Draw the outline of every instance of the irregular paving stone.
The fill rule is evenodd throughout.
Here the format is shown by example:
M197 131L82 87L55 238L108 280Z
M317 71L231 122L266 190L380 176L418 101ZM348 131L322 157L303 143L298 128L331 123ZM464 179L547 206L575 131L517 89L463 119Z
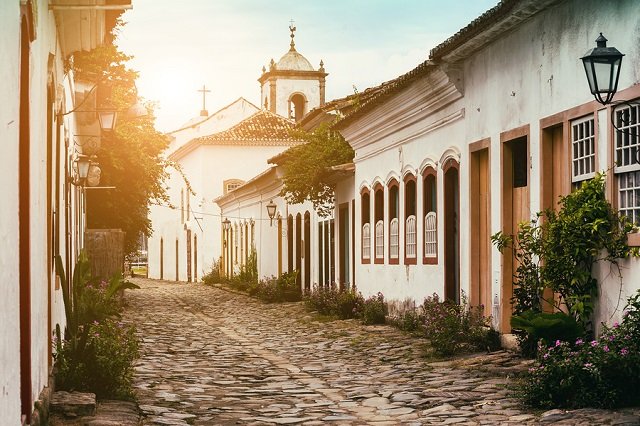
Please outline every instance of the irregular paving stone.
M142 279L134 279L141 288L125 295L126 308L124 320L136 324L142 343L142 356L135 368L135 390L144 416L142 424L197 425L228 424L434 424L532 424L555 421L571 424L633 424L640 410L582 410L538 415L523 410L508 387L515 372L525 371L531 363L505 351L469 356L430 364L424 356L425 342L386 326L363 326L357 321L317 321L315 316L305 311L301 303L265 304L240 294L217 287Z

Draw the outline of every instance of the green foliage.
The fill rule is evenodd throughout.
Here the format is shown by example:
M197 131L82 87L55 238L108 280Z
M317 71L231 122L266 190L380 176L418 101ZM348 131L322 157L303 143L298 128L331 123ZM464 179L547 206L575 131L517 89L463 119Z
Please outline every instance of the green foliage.
M309 310L316 311L322 315L333 316L343 319L349 319L361 316L364 303L364 298L360 293L351 289L341 291L335 288L329 287L314 287L314 289L304 297L305 304Z
M302 203L308 200L312 202L316 211L323 216L329 216L333 210L334 192L327 179L330 173L330 167L351 162L354 156L354 151L340 134L330 129L329 124L325 123L319 126L311 133L300 130L296 131L295 135L307 143L289 149L282 154L278 163L283 167L283 188L281 194L290 204Z
M222 278L220 272L220 261L214 261L210 271L202 276L202 280L204 284L208 284L209 285L218 283L222 282Z
M68 341L64 344L56 342L56 386L60 389L96 392L97 398L120 398L133 399L132 381L134 369L133 363L139 356L138 340L135 334L135 327L125 325L112 319L106 319L99 323L95 322L86 327L87 333L87 341L82 351L77 351Z
M589 342L579 338L574 342L564 342L557 340L552 346L540 348L536 364L531 368L521 384L520 393L525 403L532 406L544 408L561 407L573 408L588 407L609 408L640 404L640 394L637 390L640 386L640 309L639 292L628 301L622 324L605 329L600 338Z
M62 259L58 254L56 258L56 272L61 279L67 324L63 335L56 324L56 371L56 383L59 388L69 390L82 390L95 392L101 397L123 397L131 395L131 379L133 362L137 355L137 341L134 328L126 328L120 323L115 324L115 318L119 318L121 309L117 296L124 290L140 288L136 285L124 280L118 273L107 282L91 277L90 263L85 253L81 252L73 272L73 277L70 281L64 270ZM105 366L113 369L103 370Z
M558 211L548 209L538 215L534 221L521 223L516 237L504 235L500 232L492 236L493 244L507 256L512 249L518 266L514 275L514 295L512 299L515 316L527 311L542 312L543 288L549 288L559 295L559 300L551 299L545 301L558 310L565 311L574 318L580 327L588 333L591 328L591 320L597 288L597 281L592 274L594 266L603 260L616 267L618 258L625 258L632 253L626 242L626 234L633 226L615 211L605 197L605 176L597 173L594 178L584 182L579 189L560 199ZM518 327L516 331L521 348L536 350L535 337ZM547 336L553 340L561 336Z
M379 292L375 295L371 296L364 301L362 312L362 321L366 324L384 324L386 320L386 316L388 313L388 308L382 293Z
M481 350L495 350L500 347L499 336L490 326L490 317L484 317L480 308L469 306L464 295L461 305L448 301L441 302L438 295L434 293L431 297L426 297L420 308L423 328L426 337L430 342L435 353L444 356L449 356L459 353Z
M250 295L254 296L267 303L294 302L302 300L302 294L300 286L296 283L297 275L297 271L290 273L284 273L279 277L273 277L251 284L248 289Z
M116 129L110 135L102 134L101 145L96 154L101 170L101 186L115 186L112 190L87 191L87 219L89 228L119 228L125 231L125 252L130 255L136 252L140 233L150 237L152 230L148 216L150 203L168 202L163 183L167 176L165 169L167 165L161 154L168 145L168 138L154 128L154 117L149 107L149 114L144 117L132 117L123 112L118 113ZM119 51L112 45L104 45L87 52L79 52L74 55L72 67L77 79L100 84L101 88L109 86L110 90L98 93L99 102L120 111L127 111L138 99L135 83L138 73L127 67L127 61L131 58Z
M533 341L537 342L541 339L546 343L559 339L563 341L572 341L585 334L581 325L573 317L561 312L549 313L529 310L517 315L511 316L511 328L522 330L531 337Z

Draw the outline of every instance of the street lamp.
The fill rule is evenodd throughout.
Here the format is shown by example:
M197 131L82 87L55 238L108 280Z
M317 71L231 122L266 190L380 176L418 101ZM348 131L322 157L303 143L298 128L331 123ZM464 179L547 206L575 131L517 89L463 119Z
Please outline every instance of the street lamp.
M607 40L601 32L596 41L597 46L586 52L582 59L591 92L599 103L605 105L611 102L617 90L622 57L625 55L621 53L614 47L606 47Z
M229 230L231 226L231 222L227 219L229 218L225 218L222 223L223 227L224 230L227 231Z
M277 205L272 201L274 200L270 200L270 201L266 206L267 212L270 219L270 226L272 226L273 219L275 216Z

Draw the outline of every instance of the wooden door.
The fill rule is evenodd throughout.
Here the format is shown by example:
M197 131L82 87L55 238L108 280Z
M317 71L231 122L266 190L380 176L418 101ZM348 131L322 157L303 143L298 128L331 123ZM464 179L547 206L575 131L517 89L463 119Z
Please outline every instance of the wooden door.
M471 153L470 188L470 220L471 254L470 258L471 264L471 277L470 302L472 306L481 306L484 315L491 315L492 298L490 256L491 251L490 230L490 209L489 190L490 186L489 161L489 149L485 148Z
M529 220L529 163L528 138L525 136L503 143L503 198L502 229L504 234L516 236L519 222ZM513 279L517 266L513 252L509 250L504 252L502 273L501 314L500 328L503 333L511 332L510 321L512 313Z

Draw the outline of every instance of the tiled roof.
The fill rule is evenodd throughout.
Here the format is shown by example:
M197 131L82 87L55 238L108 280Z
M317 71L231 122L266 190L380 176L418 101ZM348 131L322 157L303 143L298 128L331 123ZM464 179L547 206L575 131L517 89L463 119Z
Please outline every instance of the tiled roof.
M333 126L337 129L343 128L376 106L383 103L394 94L403 88L407 86L428 73L434 66L431 61L427 60L419 65L415 68L407 73L395 79L382 84L372 89L372 93L363 100L361 99L359 106L355 108L345 117ZM364 93L367 93L368 88Z
M303 142L291 134L291 130L295 129L295 122L265 110L262 110L240 122L227 130L207 136L200 137L194 140L204 144L224 144L229 143L267 145L286 145L299 143Z

